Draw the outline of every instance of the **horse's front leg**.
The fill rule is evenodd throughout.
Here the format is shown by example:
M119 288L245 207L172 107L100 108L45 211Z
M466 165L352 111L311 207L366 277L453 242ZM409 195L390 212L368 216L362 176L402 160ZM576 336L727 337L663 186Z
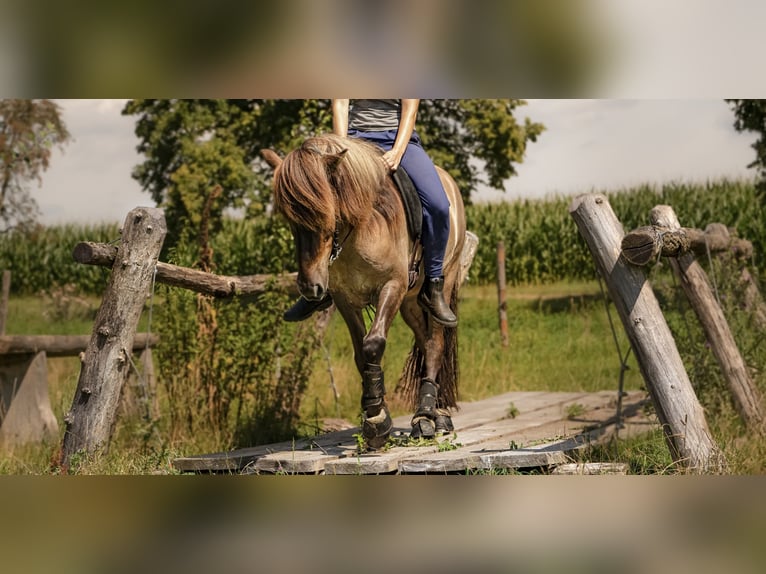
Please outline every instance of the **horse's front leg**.
M385 445L393 425L385 399L384 375L381 364L386 345L388 332L404 296L405 286L391 281L383 287L378 298L375 316L369 330L363 338L361 344L361 352L355 352L356 365L362 376L362 397L361 404L363 417L362 431L367 446L372 449L378 449Z

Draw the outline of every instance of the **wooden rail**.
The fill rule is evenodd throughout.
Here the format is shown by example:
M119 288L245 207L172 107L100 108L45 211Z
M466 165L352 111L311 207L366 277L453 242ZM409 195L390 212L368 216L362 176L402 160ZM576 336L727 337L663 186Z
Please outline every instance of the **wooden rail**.
M298 297L295 272L281 275L259 274L244 276L231 276L217 275L157 261L155 281L168 285L183 288L218 298L227 298L237 296L256 297L264 293L269 285L275 285ZM78 263L108 267L114 266L118 248L114 245L90 242L81 242L74 248L73 257Z
M39 352L45 352L48 357L76 356L87 348L91 335L2 335L0 339L0 355L22 355L35 354ZM134 338L132 350L137 351L150 346L156 346L159 341L159 336L155 334L140 333Z

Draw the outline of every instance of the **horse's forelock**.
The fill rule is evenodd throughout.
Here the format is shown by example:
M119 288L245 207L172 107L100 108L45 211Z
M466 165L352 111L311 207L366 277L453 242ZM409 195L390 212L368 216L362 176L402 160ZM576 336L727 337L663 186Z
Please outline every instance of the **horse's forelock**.
M288 221L300 227L316 232L331 230L335 228L335 202L332 189L327 179L327 174L320 156L304 148L299 148L288 154L275 172L274 187L274 206L277 212L282 214Z
M368 217L373 207L380 207L381 200L380 191L385 183L387 175L385 164L380 160L381 150L373 145L358 139L345 138L329 134L306 139L300 147L287 155L275 174L275 209L293 223L314 231L326 230L335 226L336 217L353 226L358 225Z

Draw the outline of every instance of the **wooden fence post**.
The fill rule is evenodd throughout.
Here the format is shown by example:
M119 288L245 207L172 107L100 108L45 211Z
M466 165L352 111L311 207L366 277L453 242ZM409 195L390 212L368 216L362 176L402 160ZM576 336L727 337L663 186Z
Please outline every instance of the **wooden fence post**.
M694 392L673 338L659 305L643 270L629 265L620 258L623 227L615 215L606 197L600 194L585 194L574 199L569 210L590 250L623 323L663 429L673 460L694 472L720 472L725 464L725 458L713 440L701 406Z
M11 271L5 269L2 273L2 278L0 290L0 335L4 335L5 333L8 309L11 280Z
M732 395L738 412L750 430L763 434L764 430L764 420L761 411L761 398L749 375L747 367L739 351L724 314L716 299L705 272L690 252L669 259L671 267L678 278L701 324ZM680 229L681 225L672 207L665 205L653 207L651 214L652 224L674 230Z
M506 281L505 258L505 249L504 244L501 240L497 246L497 263L498 297L498 308L500 329L502 346L507 348L508 344L508 328L506 302Z
M163 211L155 208L137 208L128 213L121 235L121 240L89 343L85 353L78 383L71 409L64 418L66 426L62 447L61 463L64 468L68 468L71 456L77 453L93 454L108 447L118 408L121 390L130 369L129 357L138 324L146 299L150 292L156 265L167 230Z

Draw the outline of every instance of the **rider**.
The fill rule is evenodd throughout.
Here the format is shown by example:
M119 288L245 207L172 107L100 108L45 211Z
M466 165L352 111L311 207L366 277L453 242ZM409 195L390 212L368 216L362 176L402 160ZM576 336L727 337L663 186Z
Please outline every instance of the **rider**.
M414 128L420 99L385 99L365 100L333 99L332 104L334 134L359 138L375 143L384 150L383 161L392 173L401 165L410 177L419 195L423 208L422 244L426 277L418 298L419 304L429 312L436 322L450 327L457 326L457 318L443 297L443 262L450 229L449 202L433 163L423 148L419 137ZM285 321L300 321L306 319L314 312L331 306L330 295L314 303L302 297L284 314Z

